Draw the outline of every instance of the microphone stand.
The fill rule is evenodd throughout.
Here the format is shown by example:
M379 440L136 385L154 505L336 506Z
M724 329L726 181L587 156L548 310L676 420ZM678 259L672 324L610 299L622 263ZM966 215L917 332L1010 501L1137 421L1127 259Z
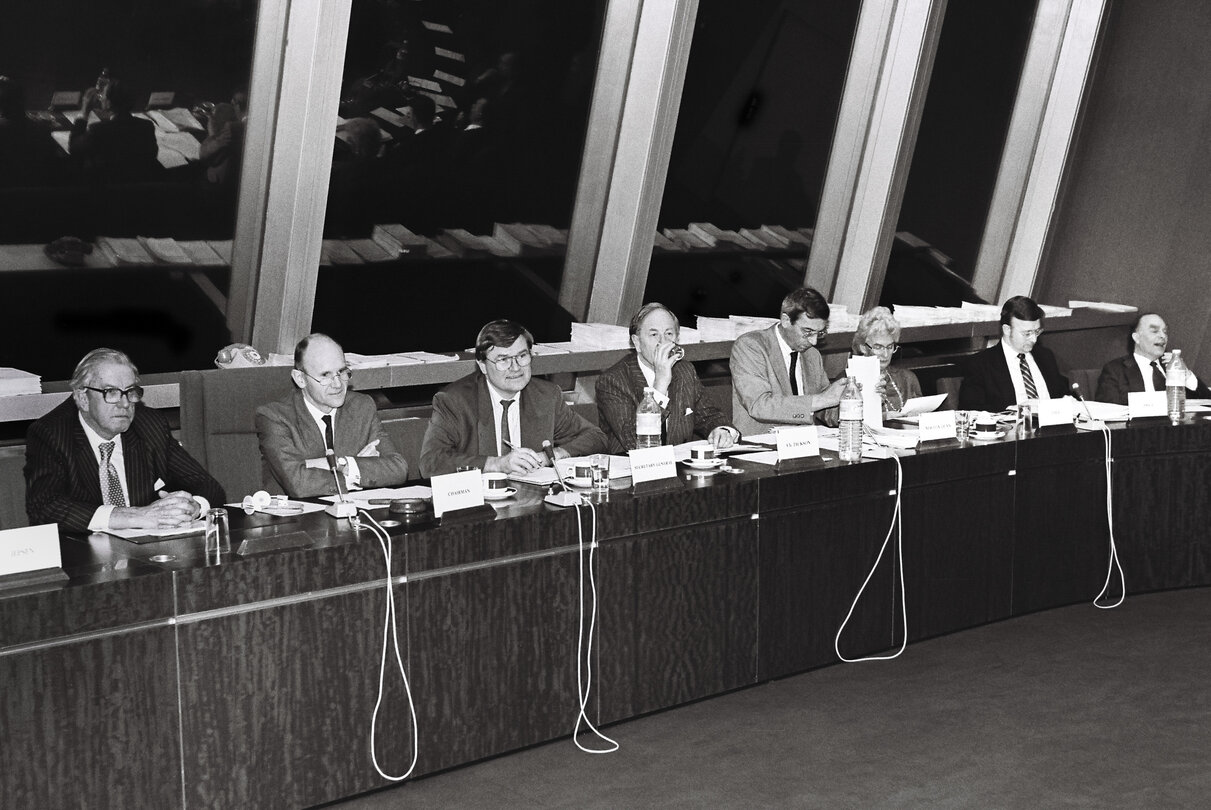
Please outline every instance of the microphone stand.
M357 516L357 505L346 500L340 481L341 477L337 469L334 451L330 448L326 452L326 458L336 486L338 500L325 508L325 512L335 518L352 518Z

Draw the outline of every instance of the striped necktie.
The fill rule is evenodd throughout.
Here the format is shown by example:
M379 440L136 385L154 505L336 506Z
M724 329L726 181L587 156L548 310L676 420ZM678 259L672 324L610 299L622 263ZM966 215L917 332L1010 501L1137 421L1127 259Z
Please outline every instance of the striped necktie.
M104 505L109 505L123 507L127 505L126 500L117 471L111 460L112 453L115 447L114 441L100 443L101 460L99 469L102 486L103 499Z
M1020 368L1027 399L1038 399L1038 391L1024 353L1019 353L1018 356Z

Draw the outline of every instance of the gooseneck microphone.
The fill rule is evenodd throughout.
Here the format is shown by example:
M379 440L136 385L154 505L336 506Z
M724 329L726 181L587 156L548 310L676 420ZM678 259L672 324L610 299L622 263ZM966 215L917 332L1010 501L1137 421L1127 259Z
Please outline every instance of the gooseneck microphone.
M1073 382L1070 387L1075 397L1081 402L1086 414L1087 421L1083 424L1078 421L1077 426L1082 429L1105 429L1105 423L1093 418L1087 402L1082 395L1079 383Z
M543 439L542 448L544 453L551 464L553 469L555 469L558 476L558 470L556 466L556 462L553 445L550 440Z
M337 501L324 509L331 517L342 518L351 518L357 516L357 505L346 500L346 495L341 483L341 475L338 470L335 453L330 446L325 453L329 468L335 482L337 497Z

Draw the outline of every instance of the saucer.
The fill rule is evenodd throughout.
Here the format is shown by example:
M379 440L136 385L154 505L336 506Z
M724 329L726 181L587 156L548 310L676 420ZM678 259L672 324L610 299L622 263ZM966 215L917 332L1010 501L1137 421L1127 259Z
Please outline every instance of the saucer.
M517 493L517 489L513 487L508 487L501 489L484 489L484 500L502 500L510 497Z
M982 434L973 431L970 437L972 441L993 441L1004 437L1008 433L1006 431L999 430L991 434L986 433Z
M562 479L563 483L570 486L578 488L590 488L592 485L592 478L578 478L569 476Z
M721 466L725 463L723 459L717 458L702 460L695 460L691 458L684 461L683 463L690 467L697 469L709 470Z

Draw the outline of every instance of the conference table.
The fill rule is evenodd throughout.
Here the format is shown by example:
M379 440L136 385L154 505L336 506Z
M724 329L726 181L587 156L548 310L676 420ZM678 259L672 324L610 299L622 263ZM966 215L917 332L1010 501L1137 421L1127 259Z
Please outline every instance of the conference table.
M233 542L256 551L208 565L199 536L140 544L100 535L61 539L67 582L39 591L0 595L0 729L0 805L7 807L242 808L308 807L392 784L374 770L369 734L378 692L387 595L385 556L374 534L324 513L276 517L231 510ZM594 513L579 507L586 538L595 515L596 628L587 716L599 726L836 662L835 635L881 548L896 504L896 465L886 458L845 465L827 455L770 466L736 461L737 473L701 474L679 465L679 477L592 495ZM578 539L577 511L544 504L542 488L524 486L492 512L391 529L391 591L397 611L399 644L416 710L416 777L571 734L577 715L578 626L591 597L579 578L587 552ZM884 556L838 643L847 658L895 649L906 619L909 642L1049 608L1093 600L1106 577L1109 551L1103 434L1058 427L1031 437L981 443L935 442L902 457L902 572L893 547ZM1181 425L1146 419L1113 427L1113 530L1130 600L1133 593L1211 583L1211 420L1193 416ZM401 775L411 763L413 722L401 680L389 667L377 720L374 752L384 772ZM900 611L899 575L903 574L906 618Z

